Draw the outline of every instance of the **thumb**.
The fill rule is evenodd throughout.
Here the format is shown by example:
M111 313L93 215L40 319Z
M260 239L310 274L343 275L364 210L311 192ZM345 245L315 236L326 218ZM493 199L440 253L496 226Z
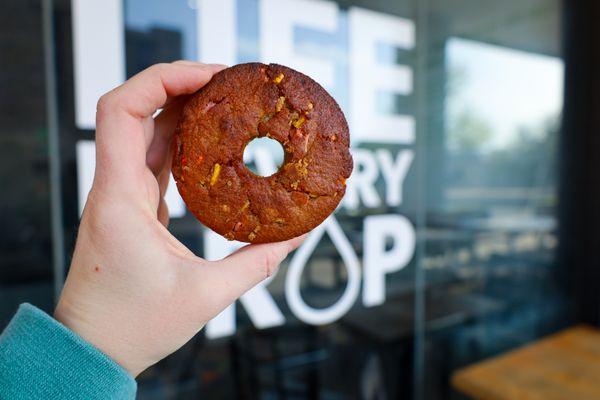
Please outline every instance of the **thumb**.
M233 302L247 291L274 273L279 265L289 253L298 247L304 241L306 234L287 241L264 244L247 245L222 260L206 263L201 270L204 283L210 282L211 291L218 300L218 308L224 308Z

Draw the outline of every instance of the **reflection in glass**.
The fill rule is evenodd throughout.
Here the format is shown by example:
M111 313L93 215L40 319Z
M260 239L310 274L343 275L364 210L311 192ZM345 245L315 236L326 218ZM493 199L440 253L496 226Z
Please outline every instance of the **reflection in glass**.
M452 398L448 387L451 373L459 367L519 345L560 327L567 321L565 291L556 280L557 218L557 144L562 106L563 62L558 58L450 36L444 45L445 92L442 136L434 135L440 142L431 145L442 145L440 168L435 171L441 184L437 195L429 203L426 233L426 255L421 264L426 273L426 374L437 383L426 388L426 398Z

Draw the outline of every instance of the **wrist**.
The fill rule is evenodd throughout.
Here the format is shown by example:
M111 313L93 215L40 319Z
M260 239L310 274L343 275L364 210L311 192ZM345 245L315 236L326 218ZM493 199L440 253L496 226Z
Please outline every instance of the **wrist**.
M82 307L77 307L62 296L54 312L54 318L74 333L100 351L128 372L131 376L135 377L145 369L136 362L134 356L130 354L133 346L128 346L123 343L118 330L101 322L102 319L90 312L86 312Z

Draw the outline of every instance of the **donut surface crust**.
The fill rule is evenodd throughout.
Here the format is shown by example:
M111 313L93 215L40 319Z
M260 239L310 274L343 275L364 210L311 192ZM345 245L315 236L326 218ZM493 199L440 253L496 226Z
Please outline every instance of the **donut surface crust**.
M316 227L335 210L345 192L346 180L352 172L353 162L349 150L349 130L344 115L335 100L317 83L306 75L284 66L273 64L250 63L233 66L217 73L208 84L191 96L184 108L175 133L172 170L178 189L188 208L203 224L230 240L255 243L282 241L301 235ZM284 162L275 174L265 177L256 175L245 166L242 158L246 144L258 137L268 137L282 144L284 151Z

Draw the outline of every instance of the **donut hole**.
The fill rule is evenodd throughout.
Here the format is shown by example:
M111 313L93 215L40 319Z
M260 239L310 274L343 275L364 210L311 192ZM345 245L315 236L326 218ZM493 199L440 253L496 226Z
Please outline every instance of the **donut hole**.
M270 176L277 172L277 171L282 164L284 159L284 150L281 144L276 140L266 137L262 137L254 139L247 144L244 150L243 159L245 166L256 175L266 177Z

